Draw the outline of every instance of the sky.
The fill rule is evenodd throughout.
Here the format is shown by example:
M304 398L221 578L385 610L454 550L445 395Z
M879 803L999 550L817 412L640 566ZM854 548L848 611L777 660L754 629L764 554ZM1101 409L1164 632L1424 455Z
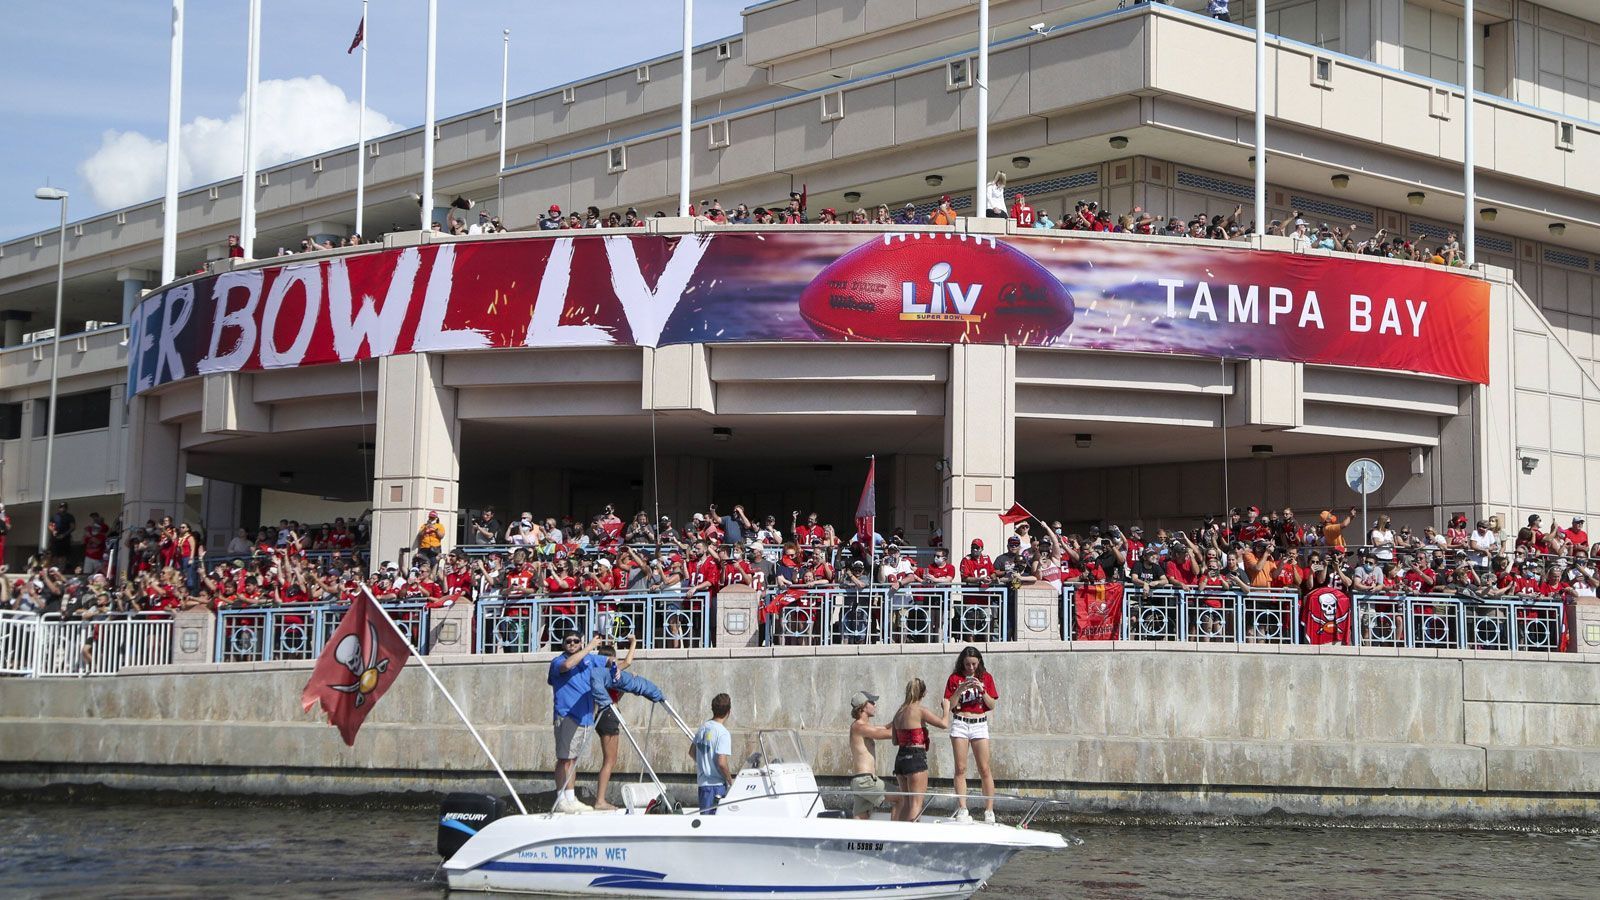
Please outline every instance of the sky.
M34 199L33 190L45 184L69 190L72 220L157 197L163 192L171 0L75 0L71 2L0 1L0 58L7 61L0 79L0 241L56 225L57 206ZM678 50L681 32L681 4L672 0L439 0L437 107L439 118L499 102L503 28L511 29L510 93L514 97ZM359 54L346 54L361 16L361 0L263 0L257 128L260 164L267 165L354 143L359 92ZM235 176L241 171L247 0L187 0L182 102L182 187ZM368 135L418 125L424 118L426 0L371 0L369 6ZM740 10L755 0L697 0L693 35L697 44L741 32Z

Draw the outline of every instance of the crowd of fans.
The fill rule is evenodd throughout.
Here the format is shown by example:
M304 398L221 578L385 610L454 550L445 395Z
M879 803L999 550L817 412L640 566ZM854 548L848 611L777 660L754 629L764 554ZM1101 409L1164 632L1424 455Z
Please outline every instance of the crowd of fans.
M1548 530L1537 514L1512 536L1493 518L1471 523L1458 513L1442 528L1394 527L1388 515L1377 515L1364 542L1349 540L1355 513L1326 510L1304 522L1291 510L1237 509L1186 530L1112 525L1068 533L1060 523L1018 523L997 553L976 539L954 559L935 530L927 547L912 547L900 528L866 542L794 510L785 524L770 514L753 520L740 505L725 513L712 506L681 524L641 512L624 522L611 506L587 521L522 514L502 524L491 507L464 523L461 543L447 551L447 532L436 513L429 513L405 556L372 564L366 555L367 518L307 526L291 521L233 534L220 549L209 551L197 529L168 518L126 531L92 513L78 542L75 521L63 502L49 523L51 543L22 570L0 577L0 608L85 617L135 612L352 600L366 584L380 600L418 601L437 606L481 599L633 592L680 592L693 598L735 585L776 592L829 585L1010 587L1119 582L1136 589L1241 590L1272 588L1308 592L1327 585L1356 593L1454 594L1472 599L1593 597L1600 585L1600 543L1591 544L1582 518ZM126 576L116 580L106 567L113 549L121 554ZM0 505L0 530L10 526Z

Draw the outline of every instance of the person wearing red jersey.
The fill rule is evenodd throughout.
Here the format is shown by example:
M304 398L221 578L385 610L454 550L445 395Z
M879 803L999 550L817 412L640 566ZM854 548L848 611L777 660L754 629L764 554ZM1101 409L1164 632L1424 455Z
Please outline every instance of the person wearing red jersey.
M737 555L724 567L722 575L722 586L755 587L757 572L750 557L757 551L752 550L742 555Z
M1306 568L1301 565L1299 551L1291 548L1285 552L1282 563L1272 575L1271 587L1279 589L1301 589L1308 573Z
M1246 516L1237 529L1238 538L1242 543L1251 544L1258 540L1265 540L1272 535L1269 524L1262 519L1259 507L1251 506L1246 512Z
M84 555L83 574L91 576L104 571L107 539L109 532L109 528L97 512L90 512L90 520L84 528L83 539L83 551ZM0 553L3 553L3 534L0 534Z
M819 524L819 515L812 511L807 517L806 522L794 525L793 529L795 541L799 546L806 546L816 543L822 543L825 535L825 528Z
M923 584L939 586L955 584L957 574L956 567L949 561L947 552L942 548L935 548L932 554L932 562L918 573Z
M976 538L971 543L968 555L961 560L960 571L962 582L966 584L987 587L994 581L994 563L984 552L984 545L982 539Z
M1543 553L1546 545L1546 536L1542 529L1542 519L1538 514L1529 515L1527 526L1519 530L1515 542L1515 548L1524 549L1531 553Z
M998 702L998 692L994 680L985 668L982 653L975 646L968 646L960 652L945 687L944 699L951 712L950 731L954 761L953 782L958 801L955 817L956 822L970 821L966 798L966 775L969 746L979 774L985 799L984 822L993 823L994 787L991 767L989 715Z
M444 576L444 587L447 598L453 601L458 600L467 600L471 598L473 576L465 558L458 554L453 554L450 559L450 565Z
M1034 208L1027 204L1026 196L1020 192L1014 195L1015 199L1009 211L1009 217L1014 220L1019 228L1033 228L1035 224L1035 213Z

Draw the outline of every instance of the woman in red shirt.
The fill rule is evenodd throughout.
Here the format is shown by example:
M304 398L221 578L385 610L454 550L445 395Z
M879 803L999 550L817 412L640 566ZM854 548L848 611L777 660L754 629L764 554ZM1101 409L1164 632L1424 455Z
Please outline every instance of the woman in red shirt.
M952 673L947 680L944 697L951 710L950 731L954 760L953 782L958 804L955 817L958 822L970 821L966 803L966 765L969 745L977 767L986 801L983 821L993 824L994 788L990 759L989 713L994 709L998 699L998 693L993 678L986 670L981 652L975 646L966 646L958 656Z

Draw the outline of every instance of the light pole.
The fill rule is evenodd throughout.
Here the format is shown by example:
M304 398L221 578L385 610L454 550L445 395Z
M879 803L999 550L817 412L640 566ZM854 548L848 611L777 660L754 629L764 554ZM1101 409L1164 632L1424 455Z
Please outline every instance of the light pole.
M60 201L60 220L58 236L58 255L52 356L47 417L46 449L39 532L40 555L48 548L48 524L50 516L51 489L58 386L59 357L61 342L65 242L68 200L68 192L60 189L45 187L36 189L35 196L39 200Z

